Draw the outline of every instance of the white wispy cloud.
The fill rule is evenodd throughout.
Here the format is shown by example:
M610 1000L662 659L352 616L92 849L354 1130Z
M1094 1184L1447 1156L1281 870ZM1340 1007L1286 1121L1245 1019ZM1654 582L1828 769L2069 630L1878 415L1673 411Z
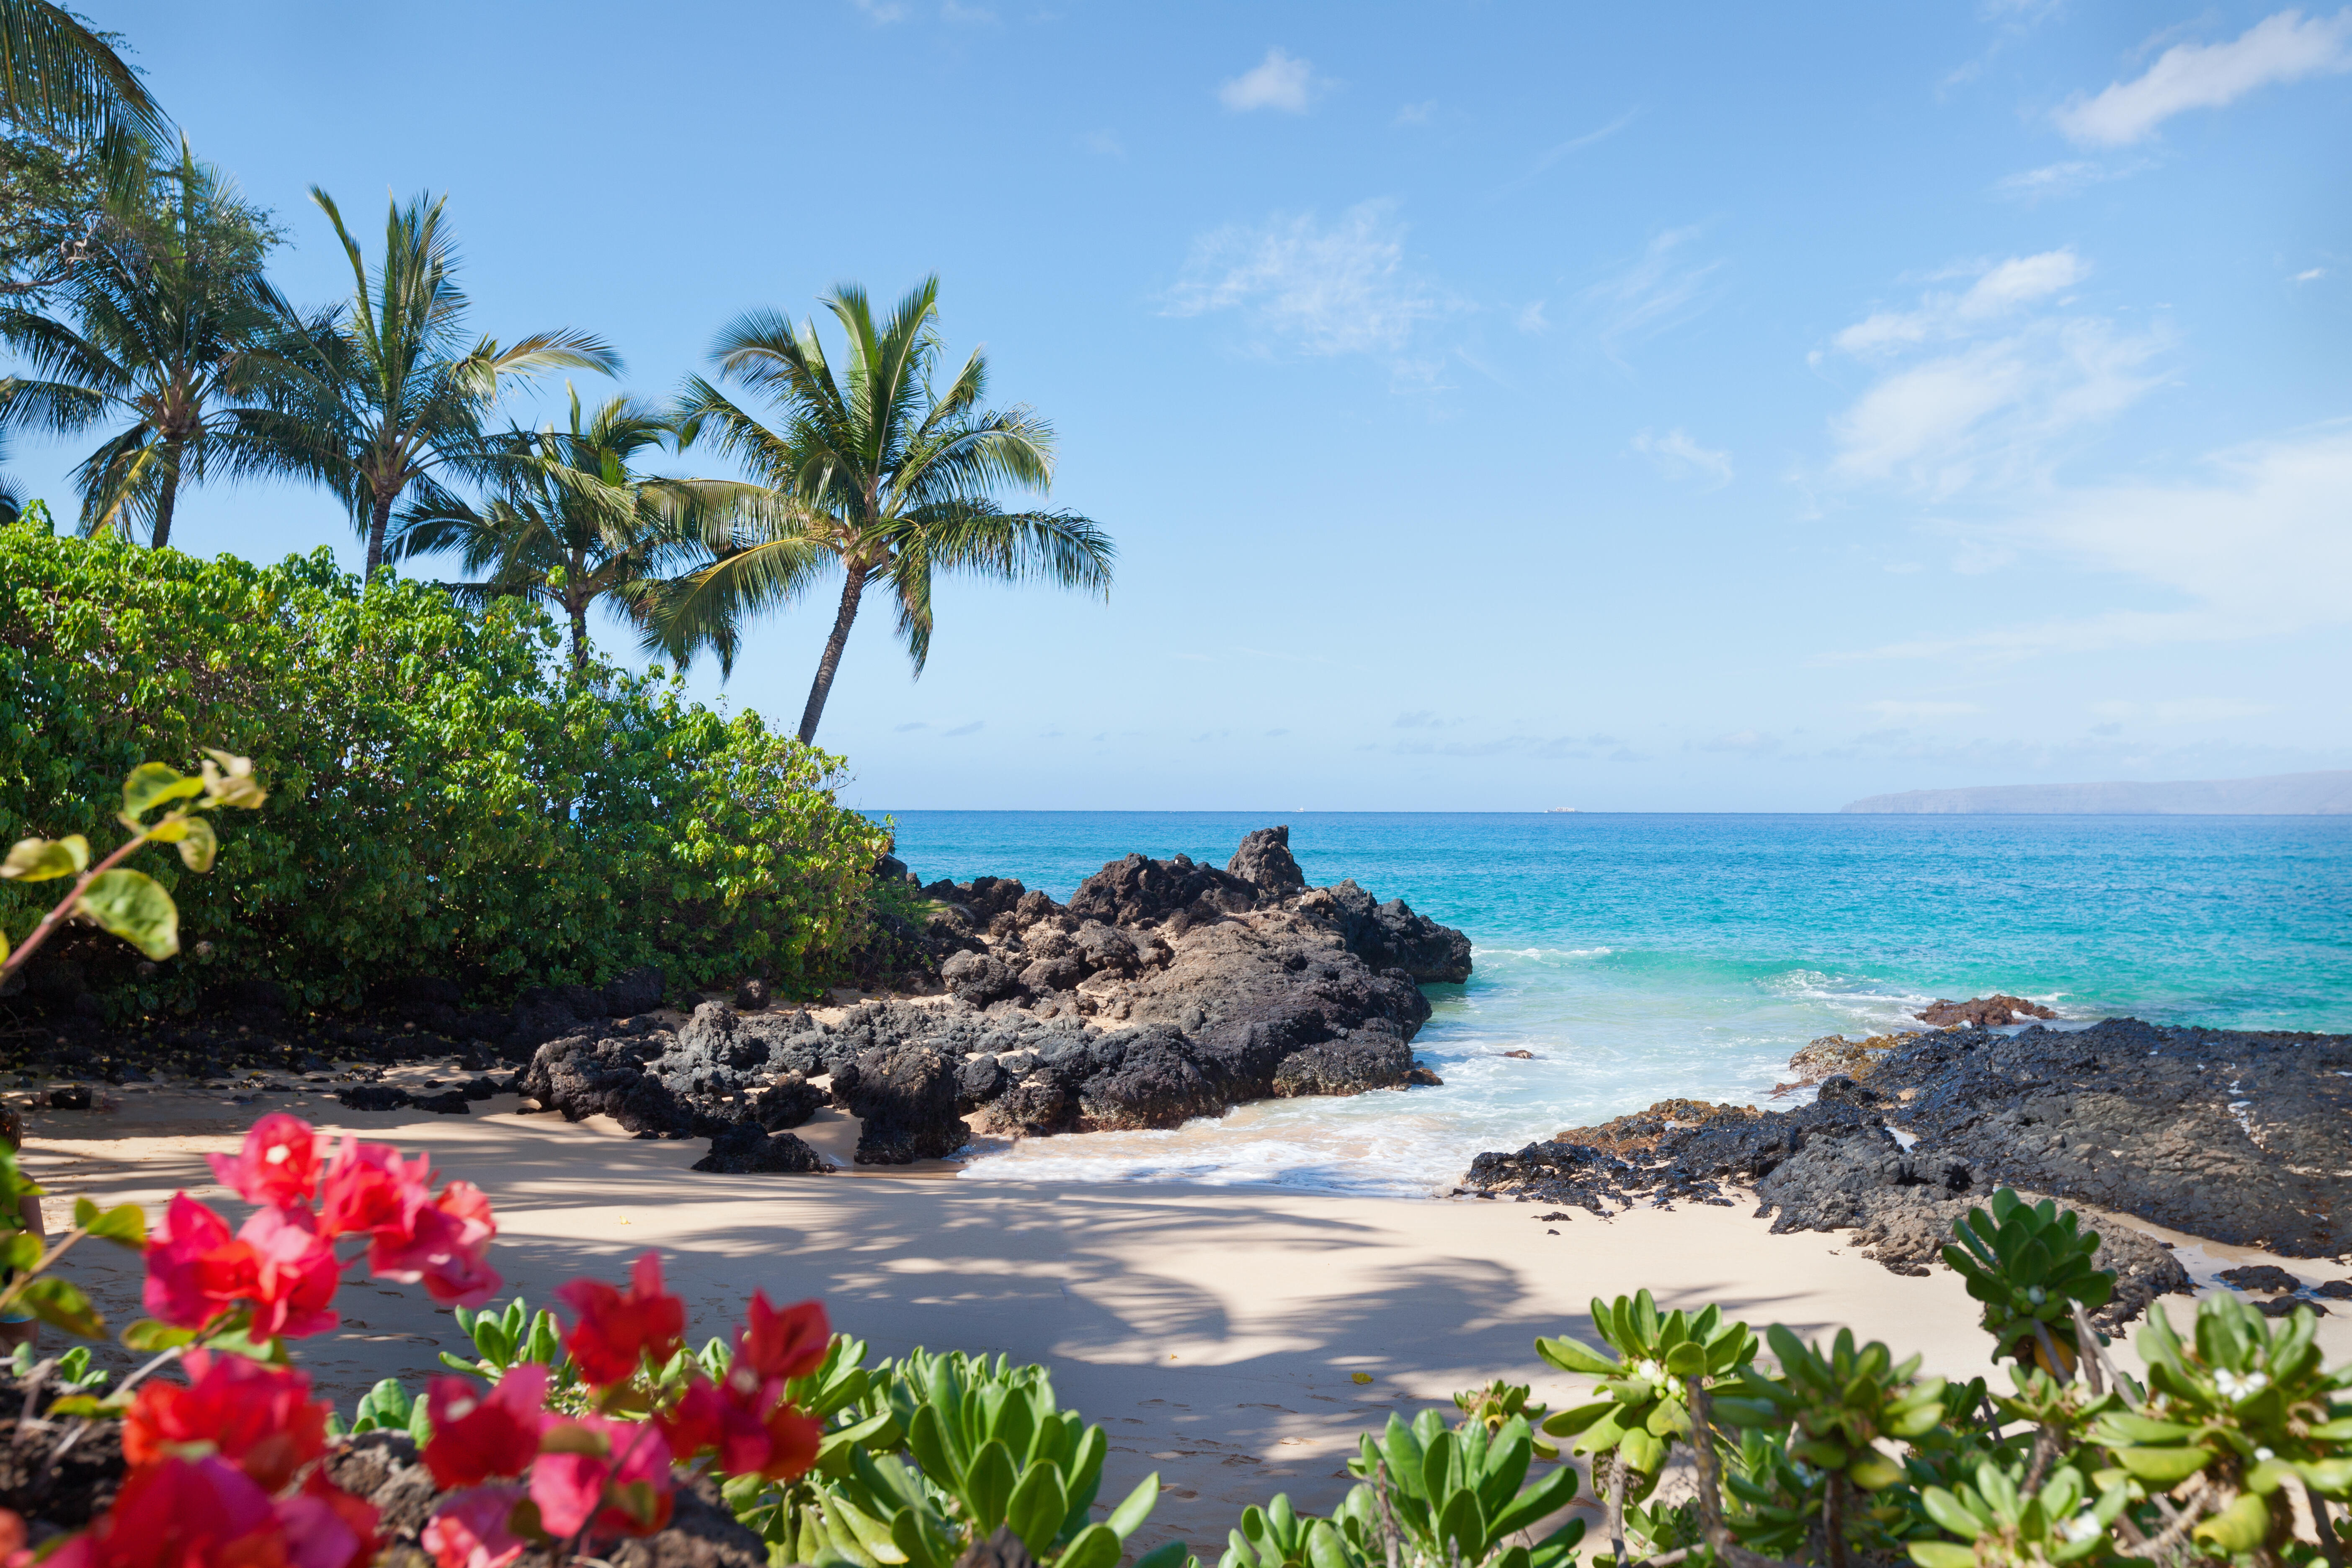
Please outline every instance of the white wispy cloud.
M1306 112L1323 84L1314 76L1310 64L1276 47L1269 48L1264 59L1253 68L1222 84L1218 96L1228 110L1242 112L1270 108L1295 114Z
M1230 310L1243 311L1268 335L1315 354L1399 350L1420 324L1450 308L1443 292L1408 269L1404 258L1405 226L1397 218L1392 199L1361 202L1328 226L1314 214L1278 215L1257 226L1227 226L1199 237L1163 309L1166 315L1192 316Z
M1998 195L2030 205L2069 197L2099 184L2130 177L2156 166L2150 159L2138 158L2117 163L2086 160L2064 161L2015 173L1994 183L1992 192Z
M2352 8L2330 17L2306 17L2297 10L2283 11L2262 20L2234 40L2212 44L2181 44L2166 50L2146 72L2129 81L2117 81L2094 96L2076 98L2055 112L2056 124L2071 139L2086 144L2121 146L2145 140L2167 119L2189 110L2222 107L2262 87L2352 69Z
M1632 442L1633 449L1649 459L1666 478L1680 479L1695 476L1710 481L1708 489L1719 489L1730 483L1735 474L1730 452L1705 447L1682 428L1676 427L1659 437L1647 428L1637 433Z
M1392 119L1392 124L1399 127L1412 127L1424 126L1433 122L1438 104L1434 99L1401 106Z
M1653 238L1640 258L1584 291L1583 299L1599 312L1598 333L1605 353L1621 359L1620 350L1630 342L1654 336L1693 319L1712 304L1720 289L1721 259L1698 260L1689 255L1689 247L1702 230L1694 226L1663 232Z
M1880 700L1860 705L1863 710L1889 723L1899 721L1963 716L1981 711L1981 706L1974 701Z
M2204 475L2171 482L2140 481L2057 489L2018 506L2011 516L1979 531L2025 553L2052 556L2165 591L2178 602L2170 608L2117 610L1894 645L1875 651L1883 657L1933 658L1970 655L1997 659L2195 642L2240 640L2352 623L2352 531L2344 528L2345 497L2352 492L2352 420L2225 450L2208 457Z
M1986 484L2016 484L2039 475L2055 439L2088 423L2112 418L2161 382L2153 363L2170 341L2162 326L2126 330L2103 316L2063 313L2065 293L2089 275L2090 267L2069 248L1974 266L1966 289L1927 291L1913 310L1877 311L1834 335L1831 348L1883 367L1883 374L1830 422L1834 452L1829 477L1844 483L1893 483L1940 500Z
M2294 281L2299 284L2319 280L2328 275L2325 268L2312 268L2294 274Z
M1100 156L1121 157L1125 155L1124 143L1115 132L1106 129L1085 132L1079 138L1081 145L1087 151Z
M1915 310L1876 312L1836 334L1832 343L1848 353L1864 354L1964 335L2077 284L2088 275L2088 267L2068 247L2005 260L1984 268L1966 290L1957 293L1930 293Z
M1496 196L1510 194L1531 183L1560 161L1578 152L1612 137L1631 124L1638 117L1638 110L1625 111L1612 121L1552 146L1538 155L1529 168L1519 176L1490 194Z
M1549 330L1550 324L1546 314L1546 300L1537 300L1521 308L1514 316L1514 325L1518 331L1533 335L1538 335Z
M875 24L889 24L903 20L907 15L907 6L897 0L855 0L856 7Z

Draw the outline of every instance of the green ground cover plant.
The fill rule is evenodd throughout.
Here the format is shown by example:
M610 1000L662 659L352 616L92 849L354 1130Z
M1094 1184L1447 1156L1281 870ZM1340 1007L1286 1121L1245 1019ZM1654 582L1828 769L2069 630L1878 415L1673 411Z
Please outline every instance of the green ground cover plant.
M355 1002L376 978L434 973L492 994L525 983L602 980L642 963L660 963L674 987L763 973L785 994L809 994L835 977L869 927L874 861L889 848L889 830L837 804L842 761L769 731L755 714L728 715L688 700L675 678L595 664L573 672L543 611L520 599L469 608L430 584L383 580L366 594L322 552L268 566L159 552L0 527L0 837L57 841L107 833L123 776L153 760L187 768L208 748L250 759L271 799L220 843L215 876L159 861L148 872L176 906L182 958L141 974L128 948L85 949L118 1016L188 1003L205 984L233 976L270 979L310 1005ZM25 931L46 911L42 889L0 882L0 930Z

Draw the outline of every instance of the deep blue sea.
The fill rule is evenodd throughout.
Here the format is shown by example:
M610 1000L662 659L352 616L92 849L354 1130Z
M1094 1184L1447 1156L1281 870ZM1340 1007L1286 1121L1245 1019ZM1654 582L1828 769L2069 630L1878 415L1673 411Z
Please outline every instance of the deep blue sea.
M1444 1088L1249 1106L1173 1132L1089 1134L982 1151L966 1177L1183 1180L1405 1194L1447 1188L1477 1151L1509 1147L1675 1096L1763 1102L1795 1049L1815 1037L1918 1026L1907 1015L1928 1001L2009 992L2039 999L2075 1020L2118 1015L2218 1026L2352 1031L2352 817L2001 816L907 812L895 815L898 854L922 879L1010 876L1066 900L1084 877L1130 850L1224 863L1244 831L1281 819L1310 883L1353 879L1470 934L1476 970L1466 985L1427 987L1435 1011L1414 1049L1446 1079Z

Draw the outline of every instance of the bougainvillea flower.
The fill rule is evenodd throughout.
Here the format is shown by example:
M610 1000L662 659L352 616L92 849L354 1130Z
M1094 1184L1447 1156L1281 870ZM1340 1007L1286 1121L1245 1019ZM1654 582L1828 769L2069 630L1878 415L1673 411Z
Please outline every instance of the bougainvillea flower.
M659 1256L648 1250L633 1266L631 1285L626 1293L598 1280L576 1280L558 1289L557 1296L578 1314L579 1320L567 1334L565 1343L588 1382L600 1388L627 1380L637 1369L641 1356L649 1356L658 1365L680 1350L686 1318L683 1300L664 1292Z
M216 1456L184 1458L174 1455L130 1471L110 1512L82 1534L71 1538L44 1561L59 1568L269 1568L285 1561L284 1531L268 1494L236 1467Z
M530 1473L530 1496L539 1509L542 1529L560 1541L590 1527L596 1533L648 1534L667 1525L673 1507L670 1450L659 1429L650 1422L624 1422L584 1416L553 1424L542 1437L542 1450Z
M302 1337L332 1329L340 1320L331 1304L340 1282L341 1263L330 1241L317 1234L315 1218L305 1209L263 1208L256 1211L238 1230L237 1238L248 1246L255 1260L254 1279L247 1297L253 1303L252 1337L258 1341L279 1336Z
M190 1351L184 1360L190 1381L184 1384L152 1380L142 1385L123 1421L121 1438L124 1458L132 1468L146 1465L172 1452L188 1453L189 1445L208 1445L270 1493L282 1489L301 1468L325 1452L328 1409L324 1403L311 1399L307 1373L236 1355Z
M528 1549L530 1542L512 1532L510 1523L514 1510L525 1498L521 1488L511 1486L480 1487L451 1494L441 1502L421 1533L421 1542L438 1568L505 1568Z
M832 1336L823 1303L810 1300L778 1311L761 1291L755 1291L749 1303L746 1326L739 1339L736 1360L747 1363L761 1379L803 1377L815 1371L824 1360Z
M499 1289L503 1278L484 1260L497 1226L487 1197L470 1183L451 1182L434 1203L416 1210L406 1231L379 1230L370 1248L370 1268L374 1276L412 1283L422 1280L434 1299L473 1307L482 1304Z
M765 1462L757 1468L759 1474L771 1480L789 1480L803 1475L814 1464L823 1435L822 1423L788 1402L780 1402L769 1412L765 1423L768 1452Z
M299 1493L275 1502L287 1568L359 1568L373 1559L379 1543L377 1534L378 1510L367 1501L339 1489L315 1470Z
M688 1460L707 1451L717 1450L719 1469L730 1476L760 1473L769 1459L769 1438L758 1413L749 1403L730 1396L717 1386L698 1378L667 1414L656 1417L676 1459Z
M216 1178L249 1204L285 1207L309 1204L320 1174L320 1162L312 1128L299 1118L281 1112L265 1116L250 1130L237 1156L213 1154L207 1157Z
M408 1162L390 1146L364 1143L347 1136L326 1168L320 1192L320 1230L324 1236L389 1231L404 1235L413 1230L417 1212L430 1204L432 1172L428 1157L421 1153Z
M529 1362L509 1367L491 1392L483 1395L473 1380L462 1377L436 1378L429 1384L427 1407L433 1434L422 1455L437 1485L444 1489L474 1486L491 1477L518 1477L532 1464L548 1418L543 1412L550 1379L548 1367Z
M149 1315L176 1328L196 1328L254 1294L258 1262L249 1243L232 1236L226 1221L214 1210L182 1193L173 1196L161 1231L150 1240L142 1302Z

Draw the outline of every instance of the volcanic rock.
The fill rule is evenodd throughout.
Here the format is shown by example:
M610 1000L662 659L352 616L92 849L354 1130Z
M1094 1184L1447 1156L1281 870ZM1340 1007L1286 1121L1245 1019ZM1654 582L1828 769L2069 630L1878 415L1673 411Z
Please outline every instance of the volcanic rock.
M1963 1025L1989 1027L2009 1026L2021 1018L2051 1019L2057 1016L2053 1010L2023 998L1998 993L1990 997L1957 1002L1940 998L1912 1016L1937 1027Z
M824 1173L834 1169L814 1148L789 1131L768 1132L756 1124L747 1123L731 1126L713 1138L709 1152L691 1167L698 1171L724 1173Z

